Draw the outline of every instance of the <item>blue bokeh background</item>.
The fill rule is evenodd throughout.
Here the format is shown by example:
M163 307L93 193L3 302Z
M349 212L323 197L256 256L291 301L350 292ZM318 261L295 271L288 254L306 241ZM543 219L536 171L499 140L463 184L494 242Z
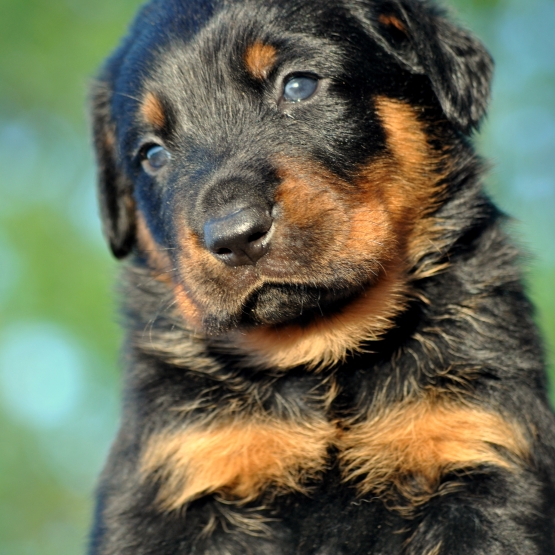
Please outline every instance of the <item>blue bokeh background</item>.
M111 291L116 269L102 240L96 207L94 170L87 129L86 88L101 60L114 47L139 3L134 0L0 0L0 555L76 555L83 552L92 508L92 489L117 426L119 399L118 345L121 337ZM538 319L550 348L550 369L553 373L555 334L555 0L453 0L449 5L460 20L482 38L495 57L497 65L490 115L477 141L480 150L492 161L487 187L502 208L514 217L514 235L529 254L529 289L538 306Z

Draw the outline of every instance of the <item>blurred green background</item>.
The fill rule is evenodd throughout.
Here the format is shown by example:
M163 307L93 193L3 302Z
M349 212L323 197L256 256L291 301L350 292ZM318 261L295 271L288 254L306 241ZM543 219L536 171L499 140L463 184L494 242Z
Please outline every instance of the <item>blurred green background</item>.
M87 130L86 101L88 83L100 63L121 37L138 4L137 0L0 0L0 555L75 555L83 553L91 514L94 484L117 426L119 399L118 347L120 339L112 292L116 266L110 257L101 237L94 192L94 168ZM487 184L500 206L515 217L514 232L529 253L529 288L539 308L537 317L550 346L550 371L554 372L555 309L555 0L452 0L460 20L481 36L496 58L497 66L491 113L478 140L480 148L494 163Z

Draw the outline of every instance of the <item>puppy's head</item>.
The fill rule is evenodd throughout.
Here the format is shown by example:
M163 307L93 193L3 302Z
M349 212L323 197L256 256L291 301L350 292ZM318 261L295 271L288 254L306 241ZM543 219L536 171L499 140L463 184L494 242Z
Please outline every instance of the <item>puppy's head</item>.
M100 199L105 233L117 258L135 251L172 290L183 319L199 332L220 337L240 330L235 343L279 366L333 362L366 340L378 337L404 305L409 274L434 242L433 214L443 200L450 142L463 140L480 123L487 102L492 63L482 46L428 4L417 0L277 1L183 2L150 2L139 15L123 43L107 63L93 91L94 134L99 168Z

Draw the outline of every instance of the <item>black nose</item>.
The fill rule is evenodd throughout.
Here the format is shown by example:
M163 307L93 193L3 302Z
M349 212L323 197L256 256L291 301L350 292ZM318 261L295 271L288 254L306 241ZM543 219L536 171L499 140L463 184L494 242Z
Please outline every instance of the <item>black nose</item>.
M204 239L207 249L217 258L230 266L253 265L268 251L270 240L269 233L272 226L273 220L268 210L257 206L246 206L232 211L226 215L208 220L204 226Z

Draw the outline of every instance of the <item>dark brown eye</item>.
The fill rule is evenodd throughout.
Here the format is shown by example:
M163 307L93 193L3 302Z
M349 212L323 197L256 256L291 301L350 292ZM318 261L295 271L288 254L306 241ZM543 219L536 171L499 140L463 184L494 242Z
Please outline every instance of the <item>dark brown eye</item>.
M151 145L144 150L142 162L143 168L149 173L155 173L163 168L171 159L171 154L163 147L159 145Z

